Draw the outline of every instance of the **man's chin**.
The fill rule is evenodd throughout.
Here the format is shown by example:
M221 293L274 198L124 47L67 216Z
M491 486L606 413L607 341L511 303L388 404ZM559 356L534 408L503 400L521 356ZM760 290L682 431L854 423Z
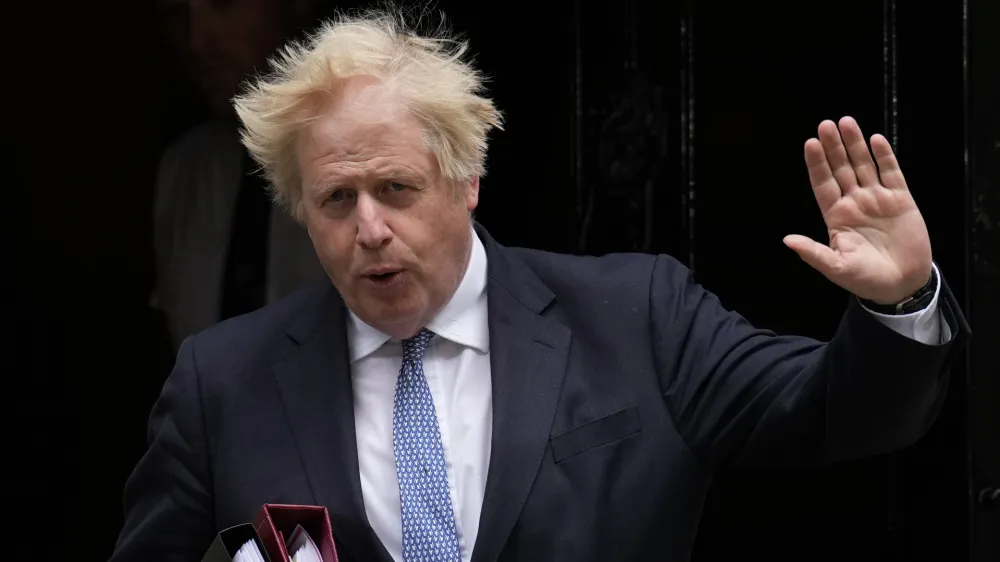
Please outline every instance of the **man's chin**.
M424 308L412 300L402 299L396 299L397 302L386 302L380 299L373 301L367 298L362 305L360 311L355 310L355 314L367 324L376 329L391 336L402 339L412 335L421 328L422 313Z

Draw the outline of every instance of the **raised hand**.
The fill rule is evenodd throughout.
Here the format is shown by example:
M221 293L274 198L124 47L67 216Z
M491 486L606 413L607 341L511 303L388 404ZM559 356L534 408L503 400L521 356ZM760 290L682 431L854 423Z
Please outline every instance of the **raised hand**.
M783 242L806 262L836 284L859 297L883 304L895 304L913 294L929 280L932 268L931 246L926 225L909 191L894 154L886 138L878 134L871 136L871 150L875 157L874 163L861 130L853 117L843 117L838 125L826 119L818 127L818 138L811 138L805 144L804 151L811 184L828 230L829 246L800 235L787 235Z

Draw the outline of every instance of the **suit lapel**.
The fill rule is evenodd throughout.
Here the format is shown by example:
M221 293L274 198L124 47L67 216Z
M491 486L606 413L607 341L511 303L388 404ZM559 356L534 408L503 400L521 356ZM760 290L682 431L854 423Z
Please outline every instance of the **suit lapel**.
M471 562L492 562L498 558L526 501L546 448L564 376L571 335L567 327L542 315L555 297L522 262L493 241L478 224L476 229L487 250L489 264L488 297L493 403L492 448L478 536ZM274 368L274 375L308 479L317 503L328 507L334 534L343 558L351 560L391 562L391 558L367 522L361 490L344 304L331 286L313 309L304 312L288 331L294 347Z
M488 291L491 365L493 390L492 450L478 536L471 562L492 562L498 557L525 503L546 449L564 375L571 334L566 327L541 315L554 296L526 266L493 241L482 229L476 227L487 251L489 263Z
M391 558L367 522L361 490L354 419L353 398L346 334L346 313L342 301L332 288L327 289L318 306L305 312L291 327L289 335L296 347L274 367L275 378L308 479L317 502L328 507L335 540L347 559L391 562Z

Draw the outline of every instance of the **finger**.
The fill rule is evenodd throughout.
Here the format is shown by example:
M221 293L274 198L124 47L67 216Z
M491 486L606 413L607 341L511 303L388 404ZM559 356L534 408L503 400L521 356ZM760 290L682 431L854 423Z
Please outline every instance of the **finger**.
M856 120L849 116L840 119L840 132L847 151L848 156L853 166L855 175L861 187L870 187L876 185L878 181L878 174L861 130Z
M835 283L839 284L837 280L840 263L839 254L826 245L817 242L807 237L799 235L788 235L783 240L785 245L797 253L801 259Z
M883 135L876 134L871 137L871 144L872 150L878 164L878 172L883 186L892 189L906 189L906 183L894 153L887 139Z
M831 170L821 143L818 139L813 138L806 141L804 148L805 159L813 192L822 213L824 213L841 198L841 190Z
M819 139L824 147L826 158L842 193L846 194L858 187L858 182L853 168L849 159L837 126L831 120L824 120L818 127Z

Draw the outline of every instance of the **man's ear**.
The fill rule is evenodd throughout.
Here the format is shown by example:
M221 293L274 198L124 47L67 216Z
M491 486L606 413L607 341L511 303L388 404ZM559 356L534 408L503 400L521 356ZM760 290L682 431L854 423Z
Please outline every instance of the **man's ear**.
M480 183L478 175L465 181L462 190L463 198L468 211L471 213L475 210L478 205Z

